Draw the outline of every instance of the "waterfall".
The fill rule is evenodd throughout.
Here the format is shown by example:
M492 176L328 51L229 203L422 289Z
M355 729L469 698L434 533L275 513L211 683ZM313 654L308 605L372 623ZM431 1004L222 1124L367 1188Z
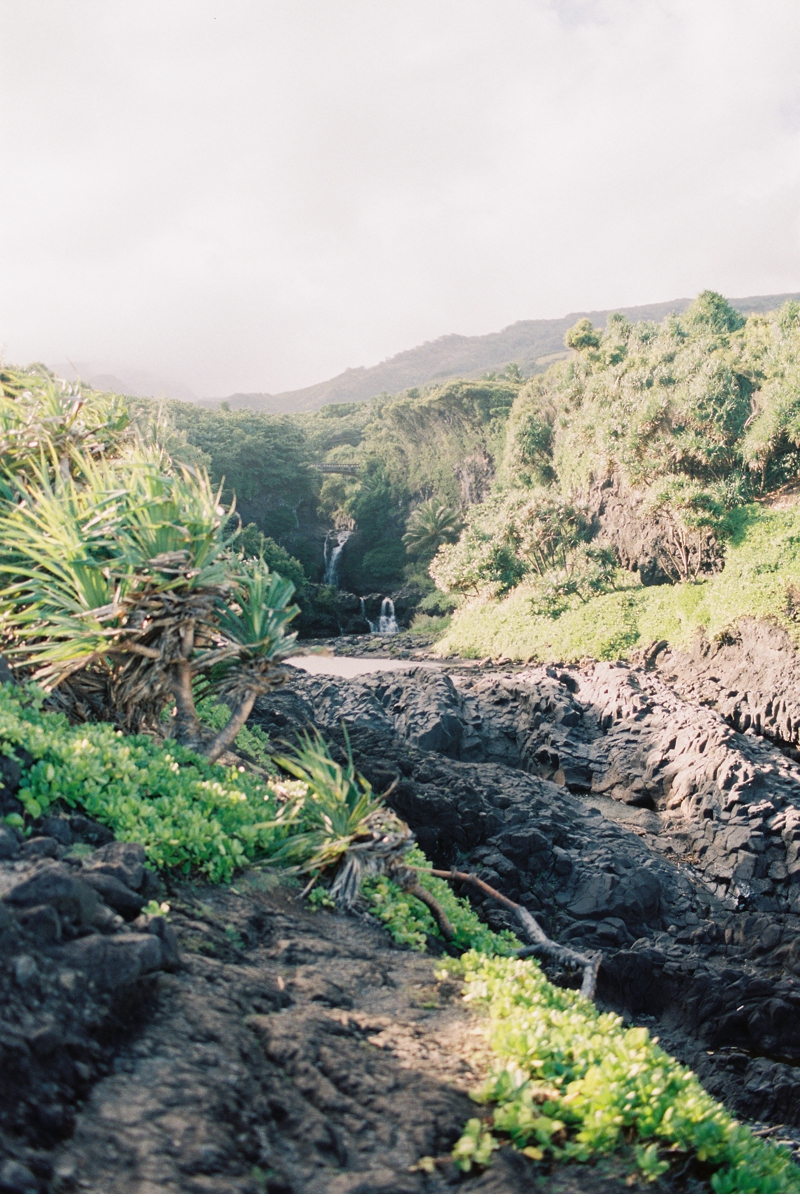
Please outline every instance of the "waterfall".
M338 587L339 560L344 547L352 533L348 530L339 530L336 534L336 544L329 553L330 532L326 534L323 551L325 567L324 578L324 584Z
M379 619L379 634L384 635L393 635L399 632L399 626L396 619L393 600L389 597L385 597L382 602L381 611Z
M382 600L380 615L377 621L370 620L366 617L364 599L361 597L361 611L373 635L389 636L399 633L400 629L395 614L394 604L391 598L386 597Z

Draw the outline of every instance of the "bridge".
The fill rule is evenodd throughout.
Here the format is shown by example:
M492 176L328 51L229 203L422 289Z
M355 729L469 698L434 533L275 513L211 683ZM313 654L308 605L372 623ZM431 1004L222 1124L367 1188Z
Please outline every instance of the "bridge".
M357 476L359 467L354 464L333 463L309 463L309 467L322 473L348 475Z

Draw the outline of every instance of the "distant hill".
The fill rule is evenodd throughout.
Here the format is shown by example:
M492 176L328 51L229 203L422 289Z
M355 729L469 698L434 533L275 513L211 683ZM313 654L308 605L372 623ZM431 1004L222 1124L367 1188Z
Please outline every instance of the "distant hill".
M118 374L92 363L82 362L56 363L52 367L57 376L72 381L80 378L83 382L100 391L108 391L132 397L168 398L187 402L198 402L198 396L181 383L175 380L136 370L123 370Z
M634 321L649 320L660 321L671 312L682 312L692 300L684 298L650 305L614 308L602 311L574 312L559 319L519 321L496 333L479 336L446 335L410 350L404 351L374 366L349 369L332 379L301 389L274 394L258 393L237 393L225 399L232 409L246 408L277 413L313 411L327 404L363 401L384 392L392 394L456 377L472 377L501 370L511 362L516 362L525 376L537 373L564 353L564 333L579 319L587 317L597 326L603 326L611 313L619 311ZM800 299L800 292L728 300L736 309L746 314L773 310L789 299ZM222 399L202 400L202 406L216 407Z

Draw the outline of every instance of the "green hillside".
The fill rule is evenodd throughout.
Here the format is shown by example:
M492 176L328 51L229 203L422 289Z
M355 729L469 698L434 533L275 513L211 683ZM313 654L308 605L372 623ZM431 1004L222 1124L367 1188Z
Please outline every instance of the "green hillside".
M568 660L618 657L633 647L661 638L683 644L701 628L718 637L745 615L773 619L796 633L794 596L797 583L800 513L789 495L773 510L768 496L792 487L800 471L800 304L789 302L776 312L744 318L719 296L707 291L681 316L635 325L617 315L602 332L583 319L566 336L576 355L526 384L512 407L498 480L488 500L469 509L459 542L441 548L430 569L441 589L461 596L459 608L440 649L468 654Z
M598 311L572 313L561 318L518 321L496 333L474 336L450 334L397 354L374 366L348 369L331 379L302 389L278 393L239 393L226 397L231 409L247 408L264 412L283 413L314 411L328 404L362 402L382 394L395 394L410 388L437 385L450 379L478 377L488 372L499 372L515 361L526 376L541 372L548 366L551 355L563 353L565 332L580 318L588 318L601 327L615 310L634 322L663 320L670 312L681 313L689 307L691 300L683 298L665 302ZM787 300L800 298L797 294L734 298L729 302L738 312L756 313L774 310ZM203 406L216 406L220 400L206 400Z

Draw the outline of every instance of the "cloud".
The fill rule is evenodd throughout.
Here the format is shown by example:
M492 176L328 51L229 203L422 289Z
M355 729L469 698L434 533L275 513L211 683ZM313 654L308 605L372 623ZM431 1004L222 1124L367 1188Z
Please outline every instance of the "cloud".
M449 332L486 333L518 319L678 297L709 286L737 295L800 289L800 76L800 10L792 0L589 0L307 0L70 0L0 0L0 149L6 168L0 203L0 341L9 360L90 361L123 377L127 369L175 378L199 395L298 387Z

